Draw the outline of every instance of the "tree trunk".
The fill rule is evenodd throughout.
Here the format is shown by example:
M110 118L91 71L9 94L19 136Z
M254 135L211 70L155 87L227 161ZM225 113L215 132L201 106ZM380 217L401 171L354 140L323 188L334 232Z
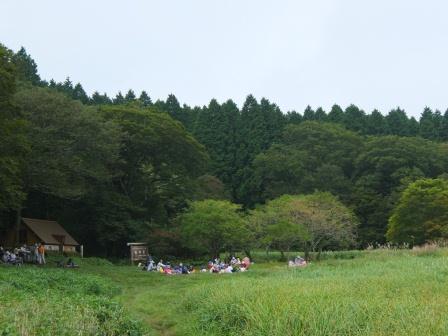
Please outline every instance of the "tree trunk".
M280 251L281 255L281 261L284 261L285 259L284 251L282 250Z
M310 257L309 256L309 245L306 241L304 251L305 254L304 257L307 262L309 262Z
M22 216L21 218L22 213L22 209L21 206L18 210L17 208L16 219L16 233L15 242L17 246L20 244L20 238L21 224Z

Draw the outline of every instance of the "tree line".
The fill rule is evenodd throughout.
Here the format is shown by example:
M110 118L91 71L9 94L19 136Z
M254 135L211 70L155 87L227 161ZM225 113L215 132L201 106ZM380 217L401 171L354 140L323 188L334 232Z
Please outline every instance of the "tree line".
M80 83L74 84L68 78L62 83L40 79L35 62L24 48L15 53L1 45L0 50L0 105L1 117L0 195L1 227L6 228L21 215L43 218L57 218L96 254L119 255L126 241L145 239L163 254L180 254L196 250L184 241L188 235L178 220L193 202L206 199L227 200L241 205L238 211L248 213L286 195L311 195L316 192L326 192L334 196L359 219L353 244L360 246L375 242L386 242L389 219L405 189L419 179L445 177L448 171L448 113L425 108L419 120L407 116L404 110L397 108L384 115L375 109L369 115L353 104L345 108L335 105L327 112L320 108L307 107L303 113L292 111L283 113L277 105L264 98L259 101L250 94L240 109L232 100L220 103L213 98L207 106L195 107L180 104L172 93L166 100L153 101L146 91L138 95L132 90L111 98L96 91L89 97ZM269 236L270 229L254 239L260 242ZM258 232L252 225L250 232Z

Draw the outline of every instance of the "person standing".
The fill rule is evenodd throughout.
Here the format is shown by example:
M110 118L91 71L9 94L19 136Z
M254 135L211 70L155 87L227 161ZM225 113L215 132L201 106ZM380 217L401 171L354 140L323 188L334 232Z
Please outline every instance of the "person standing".
M45 258L45 248L43 242L39 244L38 249L38 263L42 265L46 263Z
M32 247L33 258L33 262L37 264L41 263L40 262L38 248L38 243L34 243Z

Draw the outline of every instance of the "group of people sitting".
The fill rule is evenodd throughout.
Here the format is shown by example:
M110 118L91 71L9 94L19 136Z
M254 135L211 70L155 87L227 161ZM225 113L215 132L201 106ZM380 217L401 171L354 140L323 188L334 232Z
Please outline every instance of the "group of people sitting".
M145 263L138 263L138 267L144 271L149 271L149 272L153 271L166 274L189 274L195 272L194 266L190 265L185 265L182 263L175 265L168 262L166 264L161 258L157 264L156 264L152 256L148 255L146 259Z
M19 248L15 248L9 251L0 246L0 261L6 264L15 265L19 266L26 262L29 263L34 263L42 265L46 263L45 256L45 248L43 243L37 243L31 246L23 245Z
M244 272L250 267L251 263L250 259L248 257L244 257L242 261L234 256L232 256L228 262L222 261L218 258L215 259L208 262L207 267L201 268L201 272L220 273L227 273Z
M200 272L221 273L227 273L244 272L249 268L251 263L249 258L245 257L242 261L234 256L227 262L222 261L218 258L209 261L207 265L200 268ZM196 272L194 266L181 263L175 265L168 262L166 264L161 258L157 264L156 264L152 256L148 255L145 263L139 263L138 267L144 271L152 271L170 275L175 274L190 274Z
M288 266L291 267L303 267L307 266L307 261L303 258L299 256L293 259L295 260L291 260L288 262Z
M17 248L11 251L5 250L1 245L0 247L0 260L1 262L6 264L11 265L21 266L23 263L23 258L19 256L19 252Z

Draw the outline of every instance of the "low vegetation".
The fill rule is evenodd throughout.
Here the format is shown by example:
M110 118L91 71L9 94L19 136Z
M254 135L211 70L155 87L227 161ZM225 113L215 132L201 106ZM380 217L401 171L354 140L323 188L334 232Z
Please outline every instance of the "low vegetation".
M190 325L190 334L225 335L402 335L445 335L448 331L448 323L444 317L448 312L448 296L444 294L448 277L448 268L445 258L432 252L419 254L380 252L375 251L355 260L329 260L305 269L286 270L281 267L261 269L247 276L239 276L223 283L218 290L211 285L203 285L190 292L183 304L195 322Z
M0 335L121 335L140 335L142 331L141 324L133 319L126 313L121 305L111 299L121 291L118 286L105 277L101 277L89 274L83 274L52 268L25 267L0 267Z
M445 289L448 278L447 249L433 244L410 250L383 249L367 251L322 252L321 259L302 269L288 269L285 264L274 261L280 255L273 253L262 263L257 263L247 273L223 275L198 273L185 276L169 276L139 271L136 267L116 266L100 260L83 261L79 270L26 267L20 268L0 267L0 292L2 299L0 310L0 335L7 335L215 335L436 335L448 335L448 296ZM257 251L254 256L261 259L265 254Z

